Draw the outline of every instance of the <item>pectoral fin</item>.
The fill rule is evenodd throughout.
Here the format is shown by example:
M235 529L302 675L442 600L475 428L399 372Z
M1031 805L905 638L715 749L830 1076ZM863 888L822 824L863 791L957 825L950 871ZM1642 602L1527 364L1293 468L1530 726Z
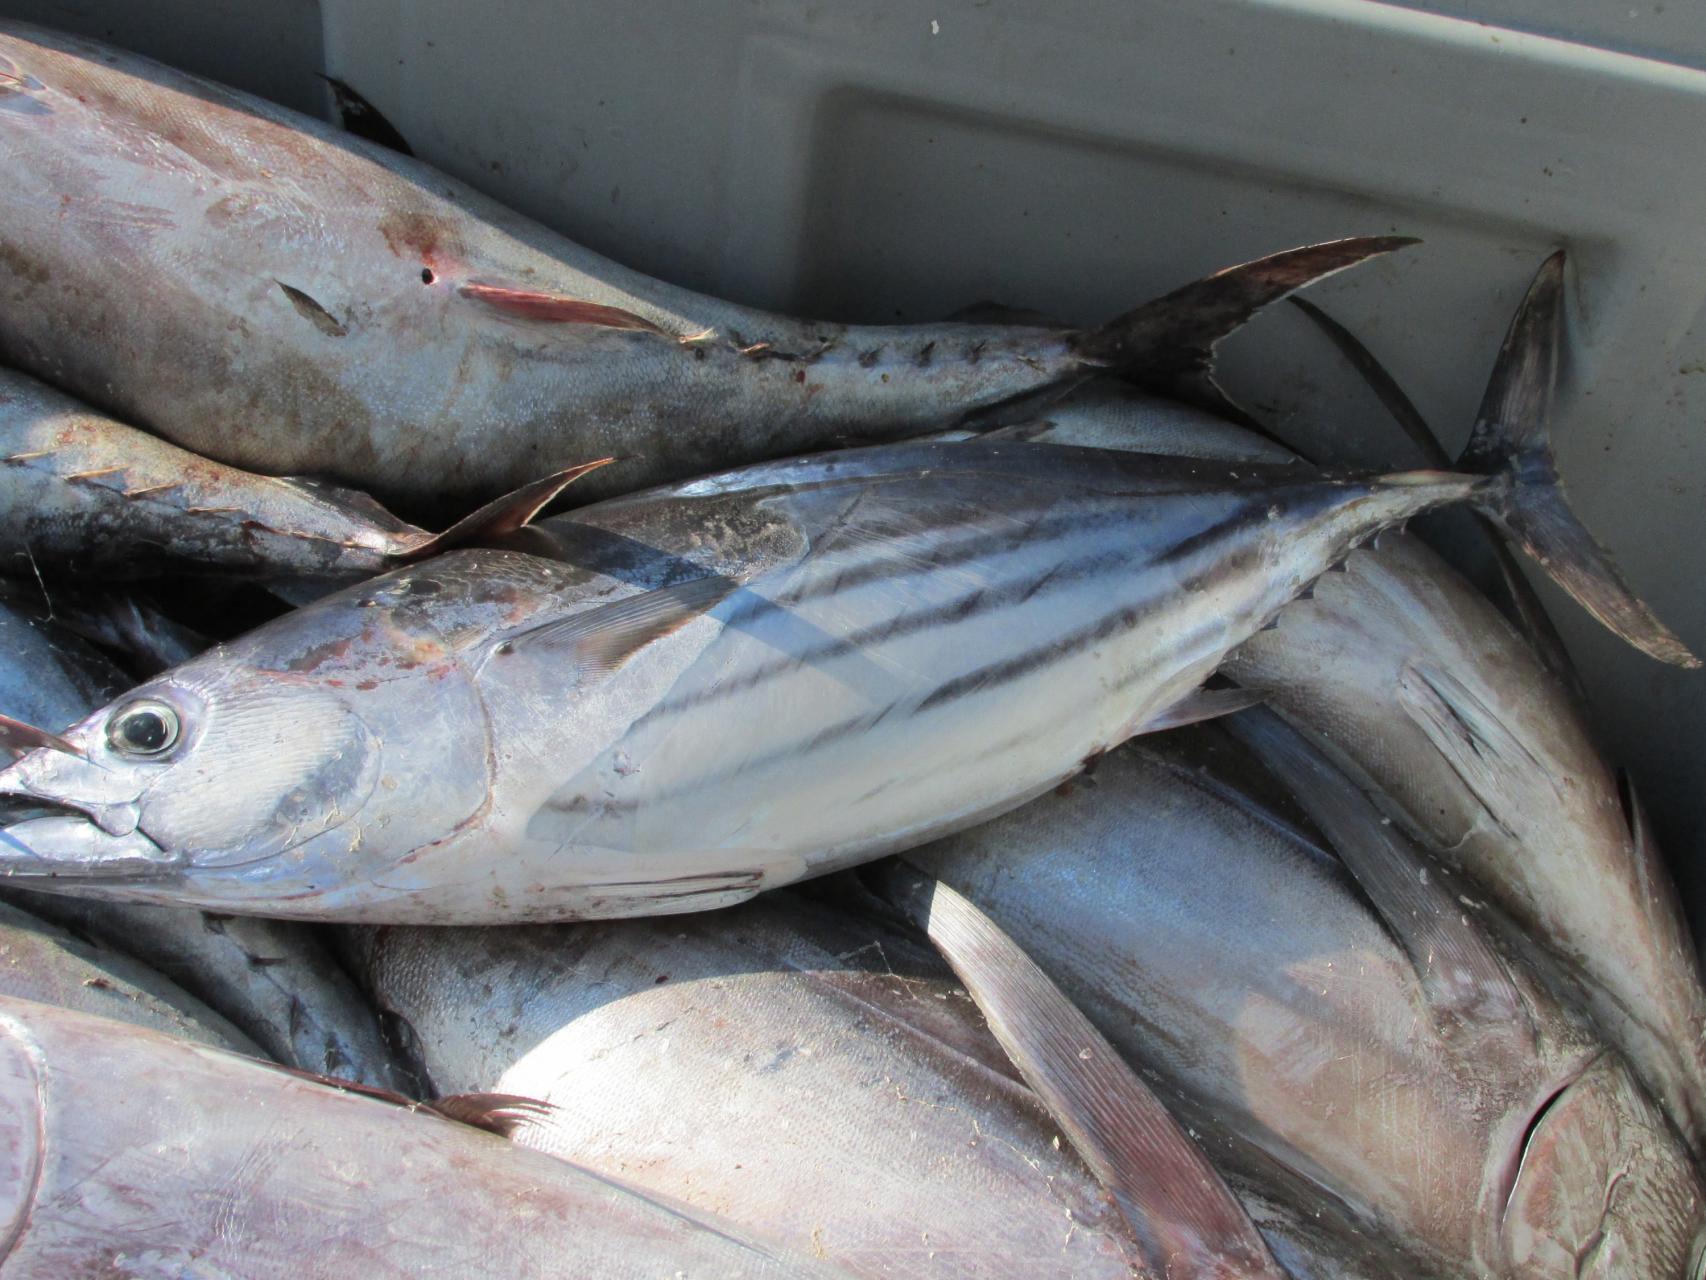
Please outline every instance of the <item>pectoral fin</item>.
M1379 916L1410 958L1434 1011L1494 1036L1525 1033L1528 1009L1501 954L1441 879L1443 875L1301 729L1293 727L1269 710L1255 709L1226 722L1231 729L1291 791L1363 889Z
M737 582L721 575L710 575L620 600L504 638L495 648L496 655L556 651L588 673L605 674L615 670L645 646L676 631L709 611L739 587Z
M459 286L460 295L490 307L498 312L515 318L557 324L578 324L621 330L643 331L666 336L666 331L643 317L619 308L563 295L477 282L472 282Z
M1120 1208L1133 1229L1145 1261L1155 1274L1173 1277L1246 1277L1282 1280L1283 1273L1237 1199L1161 1102L1069 999L987 915L952 888L901 862L886 874L887 886L897 904L920 924L968 990L1011 1060Z

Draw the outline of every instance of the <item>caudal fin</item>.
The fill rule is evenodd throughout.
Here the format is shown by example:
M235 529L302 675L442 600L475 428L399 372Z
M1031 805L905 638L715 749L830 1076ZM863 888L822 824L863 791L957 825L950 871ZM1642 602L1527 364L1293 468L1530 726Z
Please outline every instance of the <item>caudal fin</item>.
M1565 254L1558 250L1542 265L1508 330L1469 441L1457 463L1459 471L1490 477L1474 504L1590 613L1638 649L1666 663L1693 668L1702 664L1628 587L1606 554L1569 507L1549 442L1549 420L1561 363Z
M1352 237L1287 250L1224 270L1169 293L1074 338L1074 350L1087 365L1106 368L1147 389L1192 403L1243 423L1249 417L1226 396L1213 377L1212 362L1215 345L1262 309L1299 289L1373 257L1419 242L1412 237Z
M614 461L610 456L549 475L493 500L457 522L443 532L407 546L397 559L407 561L424 559L476 539L491 539L513 532L527 525L575 480Z

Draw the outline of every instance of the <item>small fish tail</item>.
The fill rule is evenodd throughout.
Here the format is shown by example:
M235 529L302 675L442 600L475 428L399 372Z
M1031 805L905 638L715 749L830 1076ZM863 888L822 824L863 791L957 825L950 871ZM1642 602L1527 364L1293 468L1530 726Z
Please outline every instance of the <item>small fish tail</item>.
M1412 237L1388 236L1348 238L1290 249L1232 267L1182 287L1122 315L1100 327L1072 335L1072 351L1085 366L1106 369L1156 393L1187 401L1250 426L1252 419L1226 396L1213 377L1212 364L1216 345L1267 306L1312 283L1374 257L1417 243Z
M1550 445L1549 420L1560 368L1563 332L1564 254L1559 250L1542 265L1506 335L1468 444L1456 464L1459 471L1483 478L1470 503L1591 614L1632 645L1658 660L1682 667L1700 667L1700 661L1631 589L1568 503Z

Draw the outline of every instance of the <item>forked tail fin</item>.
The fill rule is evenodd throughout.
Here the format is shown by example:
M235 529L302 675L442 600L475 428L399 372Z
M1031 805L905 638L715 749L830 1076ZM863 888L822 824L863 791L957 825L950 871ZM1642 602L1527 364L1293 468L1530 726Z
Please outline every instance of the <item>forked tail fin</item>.
M1606 554L1569 507L1550 447L1549 419L1559 374L1563 331L1564 253L1558 250L1542 265L1508 330L1469 441L1457 463L1458 470L1487 477L1474 505L1589 612L1635 647L1662 661L1685 667L1700 667L1700 662L1628 587Z
M1106 369L1159 394L1183 400L1243 423L1249 417L1230 401L1212 377L1214 347L1263 308L1308 285L1376 256L1419 242L1412 237L1389 236L1349 238L1290 249L1232 267L1182 287L1073 338L1073 348L1085 364Z

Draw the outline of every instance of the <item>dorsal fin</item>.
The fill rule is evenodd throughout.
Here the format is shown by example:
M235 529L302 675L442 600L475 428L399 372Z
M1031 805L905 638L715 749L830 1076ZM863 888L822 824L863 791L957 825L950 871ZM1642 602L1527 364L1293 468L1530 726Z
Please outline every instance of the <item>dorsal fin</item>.
M643 317L619 308L559 294L479 282L471 282L458 287L460 295L488 306L499 312L516 318L549 323L586 325L621 330L641 331L668 336L665 330Z
M1502 955L1441 881L1441 873L1314 742L1310 735L1263 707L1227 719L1227 728L1259 754L1264 764L1289 788L1334 849L1410 959L1434 1010L1460 1022L1497 1035L1529 1027L1527 1006Z
M513 532L527 525L574 481L591 472L617 461L613 456L562 470L521 487L486 504L440 533L405 547L395 558L409 560L423 559L474 540L496 538Z
M671 633L706 613L738 588L738 582L721 575L710 575L634 596L503 637L494 649L497 656L518 652L557 651L588 673L605 674L617 669L644 646Z
M322 73L317 73L329 88L338 122L346 132L407 156L413 156L414 152L404 137L369 100L344 81Z
M1073 1003L985 913L953 889L901 861L882 874L896 904L921 925L968 990L1013 1063L1117 1204L1134 1231L1143 1259L1156 1275L1182 1280L1198 1277L1283 1279L1284 1275L1236 1197L1160 1101Z
M453 1122L481 1129L507 1139L526 1126L542 1122L555 1110L549 1103L521 1095L501 1093L470 1093L446 1095L435 1100L420 1101L393 1090L282 1063L265 1061L266 1067L307 1081L411 1110L427 1111Z

